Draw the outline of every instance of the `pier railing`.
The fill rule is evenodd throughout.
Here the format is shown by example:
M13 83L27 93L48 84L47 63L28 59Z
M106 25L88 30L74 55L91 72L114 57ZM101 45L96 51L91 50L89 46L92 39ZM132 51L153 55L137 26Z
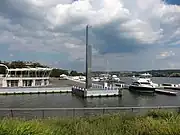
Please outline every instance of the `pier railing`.
M180 112L180 106L155 106L153 107L109 107L85 108L0 108L0 117L17 117L30 119L34 118L38 118L57 117L61 117L68 116L72 117L79 116L84 116L101 115L106 114L123 113L142 114L143 114L151 110L160 110L173 111Z

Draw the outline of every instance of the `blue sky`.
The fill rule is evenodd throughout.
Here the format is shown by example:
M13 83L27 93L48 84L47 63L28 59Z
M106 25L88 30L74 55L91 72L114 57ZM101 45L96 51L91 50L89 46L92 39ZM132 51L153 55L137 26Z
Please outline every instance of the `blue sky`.
M170 4L176 5L180 5L180 1L178 0L166 0L167 3Z
M160 0L100 0L78 0L74 1L70 0L40 0L36 1L32 0L1 0L0 3L0 56L1 60L6 60L10 61L15 60L37 61L48 65L54 67L73 69L80 71L84 71L85 67L84 61L85 59L85 27L88 23L92 26L89 31L89 42L93 47L93 70L147 70L151 69L180 68L179 56L180 46L180 0L168 0L164 1Z

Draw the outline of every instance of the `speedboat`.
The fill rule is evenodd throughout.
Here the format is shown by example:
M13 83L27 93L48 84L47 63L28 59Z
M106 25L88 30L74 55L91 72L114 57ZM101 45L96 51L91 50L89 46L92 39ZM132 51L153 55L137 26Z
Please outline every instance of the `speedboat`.
M153 82L151 78L152 76L152 75L148 73L143 73L145 74L140 74L139 77L137 77L133 76L132 78L133 82L136 81L145 82L149 82L151 86L152 85L154 87L158 88L160 86L158 84Z
M131 85L129 86L129 90L137 92L148 93L154 93L156 88L155 86L151 85L152 84L145 79L139 79L134 81L133 81Z
M166 83L164 83L160 85L161 88L166 89L179 90L180 90L180 85L176 84Z
M99 82L100 81L99 77L92 77L92 81L95 82Z

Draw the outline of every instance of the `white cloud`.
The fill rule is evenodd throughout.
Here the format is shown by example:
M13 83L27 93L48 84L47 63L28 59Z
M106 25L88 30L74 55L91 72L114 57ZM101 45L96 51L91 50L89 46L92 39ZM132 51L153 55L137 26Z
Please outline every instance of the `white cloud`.
M162 52L158 55L157 56L156 58L159 59L165 59L176 55L175 54L173 51L164 51L166 52Z
M51 53L67 53L68 57L64 58L73 64L73 61L83 61L85 57L85 25L88 24L92 25L89 36L90 42L94 47L93 51L96 55L96 59L94 62L94 67L99 67L101 62L98 63L98 59L103 59L99 57L109 57L115 61L110 61L112 68L117 67L121 69L129 68L129 64L126 64L126 61L132 62L133 61L137 61L141 53L150 49L152 51L138 62L143 64L147 56L152 57L151 55L154 50L153 49L165 48L171 46L177 46L180 42L180 6L172 5L168 5L160 0L113 0L80 0L73 2L70 0L28 0L24 1L18 0L7 0L0 2L0 45L5 46L7 45L9 50L31 51ZM173 52L164 51L157 57L164 58L175 56ZM122 67L122 64L117 65L118 59L124 62ZM140 63L138 67L131 66L137 69L144 66ZM122 55L127 57L118 57ZM65 64L71 67L71 64ZM100 54L105 53L103 56Z

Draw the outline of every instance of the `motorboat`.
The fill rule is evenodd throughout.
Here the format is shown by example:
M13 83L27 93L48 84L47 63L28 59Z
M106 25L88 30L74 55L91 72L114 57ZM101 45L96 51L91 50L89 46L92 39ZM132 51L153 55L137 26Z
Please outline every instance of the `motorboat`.
M153 82L152 79L152 75L148 73L143 73L145 74L140 74L139 77L135 77L135 76L132 77L132 81L136 81L145 82L149 82L150 84L151 85L156 88L160 87L159 86L158 84Z
M148 80L141 78L137 80L134 80L130 86L129 85L129 90L137 92L148 93L154 93L156 88L156 87L151 84Z
M160 85L160 88L166 89L179 90L180 90L180 85L178 84L166 83L164 83Z
M99 77L92 77L92 82L99 82L100 81Z

